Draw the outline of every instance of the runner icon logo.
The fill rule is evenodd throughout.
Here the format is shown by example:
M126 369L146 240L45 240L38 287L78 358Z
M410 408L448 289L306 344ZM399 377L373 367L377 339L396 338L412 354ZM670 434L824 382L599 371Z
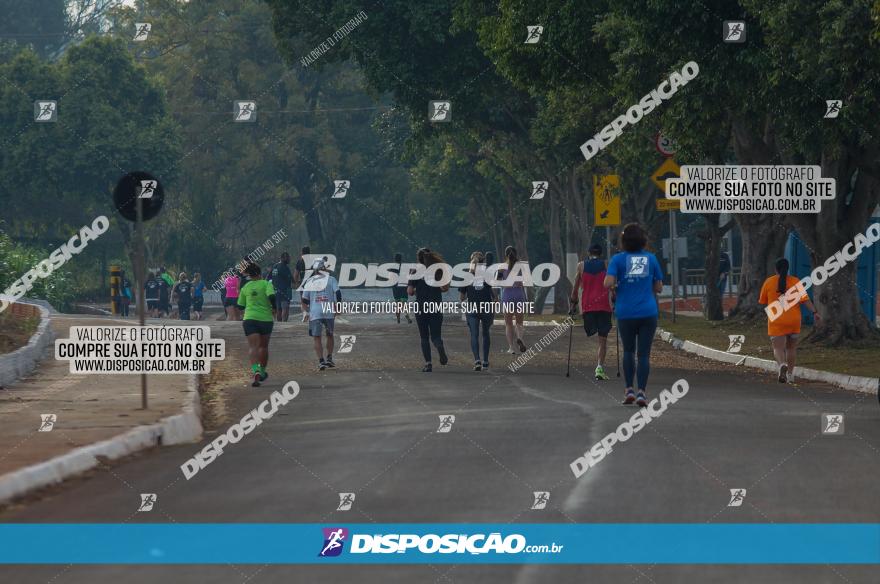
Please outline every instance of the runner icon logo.
M827 119L832 118L837 118L840 112L842 105L842 100L826 100L826 111L823 117Z
M537 200L543 199L547 191L548 182L544 181L532 181L533 189L531 194L530 199Z
M156 188L157 184L157 180L141 180L140 183L138 198L152 198Z
M741 507L746 495L746 489L730 489L730 500L727 507Z
M141 499L141 503L139 509L138 507L138 512L148 512L152 510L154 505L157 500L157 495L153 493L146 493L140 495Z
M821 430L823 435L844 435L844 415L837 413L823 413L821 416L822 423L821 424Z
M347 194L350 187L350 181L346 180L334 180L334 192L331 198L337 199L338 198L344 198Z
M355 493L339 493L339 497L340 501L336 511L346 511L350 510L352 506L355 499Z
M40 432L51 432L57 419L57 416L54 414L41 414L41 424L38 430Z
M344 528L322 528L323 534L323 545L318 557L335 557L340 556L344 548L344 543L348 536L348 529Z
M255 117L256 111L255 112L256 105L254 101L234 101L235 109L234 122L251 122L255 121Z
M35 121L40 122L55 122L57 119L57 105L56 101L34 101L34 107Z
M629 258L630 262L629 269L627 273L628 276L633 275L644 275L647 265L648 260L647 256L635 256Z
M340 353L350 353L352 350L356 340L356 335L342 335L341 337L340 346L337 352Z
M745 335L728 335L729 339L729 346L726 352L735 353L739 353L743 346L745 339Z
M439 415L440 423L436 433L449 433L451 430L456 418L455 415Z
M531 26L527 26L527 37L524 44L535 44L539 42L543 31L543 26L539 25L535 25Z
M451 102L447 101L431 101L429 104L429 121L434 122L447 122L451 121Z
M135 41L141 42L147 40L149 33L151 30L151 23L135 23L136 33L133 39Z
M743 43L746 39L746 25L744 21L723 21L723 41L726 43Z
M540 510L545 509L550 497L550 493L546 492L534 491L534 501L531 510Z

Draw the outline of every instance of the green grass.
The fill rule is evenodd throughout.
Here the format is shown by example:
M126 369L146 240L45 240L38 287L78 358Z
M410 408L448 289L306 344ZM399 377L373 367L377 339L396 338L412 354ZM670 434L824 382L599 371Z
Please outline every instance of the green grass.
M14 316L9 310L0 314L0 354L10 353L27 344L30 338L37 329L40 321L39 317L26 317Z
M715 349L726 350L729 345L728 335L740 334L745 336L745 342L740 354L772 360L773 356L766 327L766 322L760 321L749 324L733 323L726 321L714 322L708 321L701 317L678 316L676 324L672 323L671 313L663 312L660 317L660 327L672 333L678 338L701 344ZM856 346L830 348L801 341L797 354L797 364L805 367L859 376L880 377L880 347L875 343L867 343ZM810 327L804 326L801 332L802 339L810 332Z

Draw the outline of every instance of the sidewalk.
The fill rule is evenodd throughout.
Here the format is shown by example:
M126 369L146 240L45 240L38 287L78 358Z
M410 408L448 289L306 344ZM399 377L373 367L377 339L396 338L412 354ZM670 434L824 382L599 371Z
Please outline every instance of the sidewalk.
M189 375L151 375L148 382L149 410L141 410L140 375L73 375L68 372L68 361L55 361L53 345L46 352L37 370L29 376L0 391L0 481L9 473L67 454L77 448L116 437L139 426L158 423L160 419L182 413L189 394ZM52 324L57 338L68 338L70 326L132 323L127 321L81 315L59 315L52 316ZM51 431L40 432L41 414L55 414L58 418Z

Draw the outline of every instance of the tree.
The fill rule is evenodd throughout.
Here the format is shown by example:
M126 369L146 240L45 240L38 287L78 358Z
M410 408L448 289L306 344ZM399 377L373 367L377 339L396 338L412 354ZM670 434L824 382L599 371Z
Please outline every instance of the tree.
M65 0L0 0L0 13L4 17L0 21L0 44L14 45L8 49L11 53L20 48L30 48L39 55L45 58L54 52L65 41L67 22Z
M758 1L719 1L703 5L680 2L647 5L631 0L611 3L595 29L606 41L619 68L618 81L631 85L636 77L689 59L698 61L701 75L691 83L700 90L680 93L664 109L663 121L679 143L698 152L710 152L702 161L723 163L730 143L739 164L819 164L838 181L838 198L816 216L735 215L744 240L743 276L737 312L746 316L763 315L756 301L761 282L772 270L773 260L780 255L790 224L796 226L819 264L864 225L878 198L872 185L876 162L877 118L868 113L878 99L876 49L870 42L869 2L840 3L805 0L770 6ZM816 300L821 311L836 315L816 328L815 338L837 342L845 338L858 339L871 330L858 309L857 294L851 270L845 270L823 289L817 288ZM721 44L720 13L727 19L744 19L749 27L746 44ZM836 95L847 99L847 117L835 123L822 121L826 99ZM863 182L854 191L849 188L856 168L861 169ZM818 235L820 225L834 225L833 237ZM656 52L656 39L664 38L663 51ZM818 31L816 36L803 31Z

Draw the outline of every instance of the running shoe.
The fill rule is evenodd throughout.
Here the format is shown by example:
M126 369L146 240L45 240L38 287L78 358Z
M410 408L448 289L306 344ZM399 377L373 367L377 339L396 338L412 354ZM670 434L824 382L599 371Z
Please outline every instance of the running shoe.
M781 383L786 383L787 379L787 375L788 369L787 364L782 364L779 366L778 377L778 381Z
M525 353L527 350L526 346L522 340L522 339L517 338L516 341L519 348L520 352Z
M260 372L258 371L257 371L253 373L253 378L252 387L258 387L261 385L261 381L262 377Z
M432 372L432 364L430 363L426 363L424 367L422 368L422 372Z
M261 366L260 369L261 381L265 381L268 377L268 373L266 369Z
M482 366L481 362L477 361L474 364L473 370L476 371L480 371L482 370Z
M438 351L441 365L446 365L448 362L448 358L447 354L443 345L442 344L438 347Z
M328 355L326 359L325 358L325 363L327 367L334 368L336 363L332 360L332 356Z
M488 370L489 368L489 363L488 361L484 361L482 364L482 369L484 370Z
M325 370L327 367L325 360L321 359L319 363L318 370L321 371Z
M514 349L510 348L508 350L504 351L505 353L510 354L516 354L516 352Z
M595 370L595 379L598 380L608 380L609 378L605 372L604 368L600 365L598 365Z
M411 324L414 322L408 314L405 314L406 319L409 324Z
M630 405L634 403L636 399L636 396L632 389L630 389L626 391L624 402L621 402L625 405Z
M636 400L636 404L640 407L646 407L648 403L644 392L643 391L639 391Z

